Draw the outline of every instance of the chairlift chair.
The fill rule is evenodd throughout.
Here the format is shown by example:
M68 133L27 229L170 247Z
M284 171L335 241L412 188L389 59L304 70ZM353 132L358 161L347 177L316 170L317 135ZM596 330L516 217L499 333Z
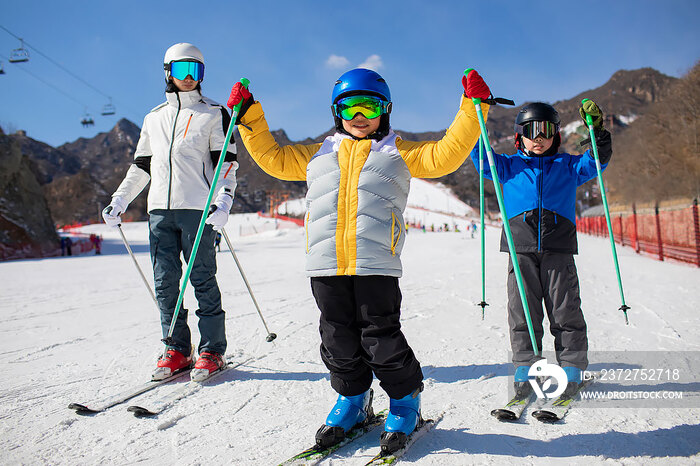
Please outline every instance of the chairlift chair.
M109 103L103 106L101 113L104 116L113 115L117 112L110 98Z
M94 125L94 121L90 114L86 112L81 121L82 126L85 128L89 127Z
M25 62L29 61L29 55L28 51L24 48L23 41L24 40L20 39L20 47L11 51L10 57L8 61L11 63L18 63Z
M3 66L2 61L0 61L0 75L5 74L5 72Z

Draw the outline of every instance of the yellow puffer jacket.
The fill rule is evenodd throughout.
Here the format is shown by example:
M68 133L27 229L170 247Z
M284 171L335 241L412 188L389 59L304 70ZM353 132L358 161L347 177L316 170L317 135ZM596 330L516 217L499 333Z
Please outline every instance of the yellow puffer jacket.
M279 146L270 133L260 103L253 104L241 119L240 134L247 149L258 165L267 173L276 178L293 181L307 180L307 212L305 221L307 246L306 272L308 276L355 275L384 275L400 277L402 273L400 255L405 236L403 215L406 205L411 177L436 178L453 172L466 160L480 133L476 112L471 101L463 97L457 115L441 140L416 142L404 141L391 131L382 141L356 139L338 132L319 144ZM482 104L486 115L489 106Z

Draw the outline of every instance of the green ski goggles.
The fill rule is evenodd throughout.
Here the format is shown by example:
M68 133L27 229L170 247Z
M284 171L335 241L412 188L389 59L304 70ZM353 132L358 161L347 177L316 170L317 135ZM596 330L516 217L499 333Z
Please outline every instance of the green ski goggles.
M384 101L377 97L373 96L367 96L360 95L341 98L333 107L334 115L348 121L352 120L358 112L368 119L374 119L385 113L389 113L391 103Z

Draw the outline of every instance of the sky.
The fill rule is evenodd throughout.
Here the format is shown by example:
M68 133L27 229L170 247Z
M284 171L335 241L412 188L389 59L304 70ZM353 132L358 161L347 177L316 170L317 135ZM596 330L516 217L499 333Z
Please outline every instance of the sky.
M616 70L652 67L668 75L682 77L700 58L700 3L694 0L561 2L557 1L433 1L403 0L336 2L320 1L196 2L175 0L168 2L104 1L72 1L70 9L62 2L0 0L0 59L5 74L0 75L0 125L6 133L24 129L30 137L54 146L110 130L121 117L141 126L145 114L164 101L163 55L168 47L177 42L191 42L202 50L205 60L204 95L225 104L232 84L243 77L249 78L254 97L262 103L271 129L284 129L293 141L317 136L331 128L330 97L333 84L342 73L359 65L375 69L388 81L393 99L392 127L408 131L437 131L449 126L457 110L464 68L477 69L496 96L509 97L518 104L535 100L555 102L604 84ZM20 37L31 59L24 63L7 63L12 50L20 47ZM109 100L117 109L115 116L100 115ZM96 125L85 129L79 122L89 113Z

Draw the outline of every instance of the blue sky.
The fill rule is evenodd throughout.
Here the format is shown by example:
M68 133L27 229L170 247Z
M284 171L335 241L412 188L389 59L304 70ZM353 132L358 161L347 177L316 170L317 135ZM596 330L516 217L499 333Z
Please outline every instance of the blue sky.
M285 129L293 140L317 136L333 126L329 108L332 85L342 72L368 62L387 79L393 96L392 127L415 132L445 129L452 121L459 101L461 73L469 66L478 70L496 95L514 99L517 104L531 100L558 101L604 84L616 70L649 67L679 78L700 58L700 2L695 0L637 1L441 1L387 0L335 2L327 1L178 1L79 1L61 2L0 0L0 25L29 43L30 62L16 64L7 63L11 50L20 46L17 39L0 28L0 58L6 74L0 76L0 125L7 131L26 130L29 136L54 146L109 130L124 116L140 126L146 113L164 100L162 60L166 48L177 42L192 42L202 50L205 60L204 95L225 103L232 84L242 77L250 78L253 95L263 104L271 129ZM99 115L109 95L118 112L114 116ZM83 128L79 122L87 110L96 122L95 127ZM81 78L87 85L46 59L43 54Z

